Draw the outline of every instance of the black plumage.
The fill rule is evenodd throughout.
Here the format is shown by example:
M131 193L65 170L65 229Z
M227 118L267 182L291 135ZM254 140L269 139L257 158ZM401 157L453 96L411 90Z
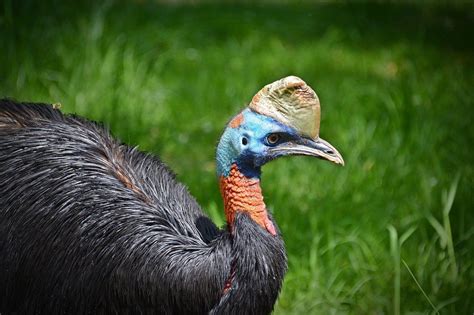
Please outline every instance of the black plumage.
M245 213L237 213L233 227L233 236L225 229L218 229L202 211L185 186L176 181L173 173L157 158L120 143L102 126L73 115L64 115L50 105L42 104L20 103L10 100L0 100L0 314L266 314L272 311L287 267L283 241L280 235L270 235ZM233 288L225 289L230 281Z

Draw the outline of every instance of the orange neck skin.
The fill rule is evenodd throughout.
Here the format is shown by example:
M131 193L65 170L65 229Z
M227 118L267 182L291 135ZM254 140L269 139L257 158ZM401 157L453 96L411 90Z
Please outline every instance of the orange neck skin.
M272 222L269 218L263 198L262 191L260 185L260 180L256 178L247 178L240 172L236 164L233 164L227 177L221 176L220 179L220 190L223 198L226 217L228 223L232 230L233 225L236 212L245 212L258 224L272 235L276 235L276 231Z

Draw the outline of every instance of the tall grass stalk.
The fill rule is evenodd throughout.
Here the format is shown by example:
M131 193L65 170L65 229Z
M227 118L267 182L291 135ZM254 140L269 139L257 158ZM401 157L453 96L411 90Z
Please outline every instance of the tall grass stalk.
M426 217L432 226L436 231L440 239L440 243L442 248L447 250L448 255L449 259L450 271L450 276L449 278L451 282L456 282L458 275L458 269L456 259L452 234L450 218L450 214L454 201L460 178L460 175L458 174L455 179L452 183L448 191L443 191L442 196L442 201L443 205L442 216L443 224L439 223L439 221L432 215L430 214Z
M400 308L401 302L400 298L401 284L401 249L403 244L416 230L415 226L411 227L400 236L400 238L398 237L398 233L395 227L391 225L388 226L390 241L390 252L393 260L394 274L394 282L393 289L394 287L393 298L393 311L394 315L400 315Z
M451 269L451 278L452 282L456 281L458 274L458 270L454 248L454 244L452 234L450 218L450 212L451 212L457 189L460 177L460 175L458 174L452 184L448 192L445 191L443 194L443 201L444 205L443 212L443 224L446 236L447 246L449 257Z
M402 258L402 262L419 289L427 300L433 309L435 314L439 314L439 310L432 302L428 295L427 295L422 287L418 281L406 262Z

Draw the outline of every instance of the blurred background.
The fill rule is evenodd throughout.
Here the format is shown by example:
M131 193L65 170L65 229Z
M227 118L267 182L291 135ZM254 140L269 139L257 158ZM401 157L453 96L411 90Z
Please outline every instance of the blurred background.
M291 74L301 77L318 92L322 106L321 136L339 149L347 162L344 168L304 157L279 160L265 167L262 179L266 202L280 226L288 249L289 271L274 314L471 314L474 310L473 236L474 232L473 102L474 86L474 5L461 2L412 2L383 4L366 2L254 1L239 2L205 1L24 1L3 0L0 17L0 96L19 100L62 104L62 110L103 122L122 141L158 155L174 170L217 224L224 224L222 205L215 175L215 146L226 122L246 105L257 91L266 84Z

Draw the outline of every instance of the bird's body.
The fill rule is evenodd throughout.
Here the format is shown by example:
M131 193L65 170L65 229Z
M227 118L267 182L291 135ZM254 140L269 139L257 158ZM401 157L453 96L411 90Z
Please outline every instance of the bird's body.
M107 130L96 124L75 116L64 115L50 105L20 103L4 100L0 102L0 314L9 314L266 314L271 312L278 295L287 266L284 245L276 224L265 208L259 184L260 166L272 159L256 153L255 158L227 143L237 128L252 129L243 120L258 119L258 112L244 113L229 123L218 147L218 173L228 224L224 229L218 229L203 212L184 186L175 180L174 174L157 158L122 144L113 138ZM246 147L254 145L252 136L246 133L247 141L237 141ZM288 127L275 123L277 131Z

